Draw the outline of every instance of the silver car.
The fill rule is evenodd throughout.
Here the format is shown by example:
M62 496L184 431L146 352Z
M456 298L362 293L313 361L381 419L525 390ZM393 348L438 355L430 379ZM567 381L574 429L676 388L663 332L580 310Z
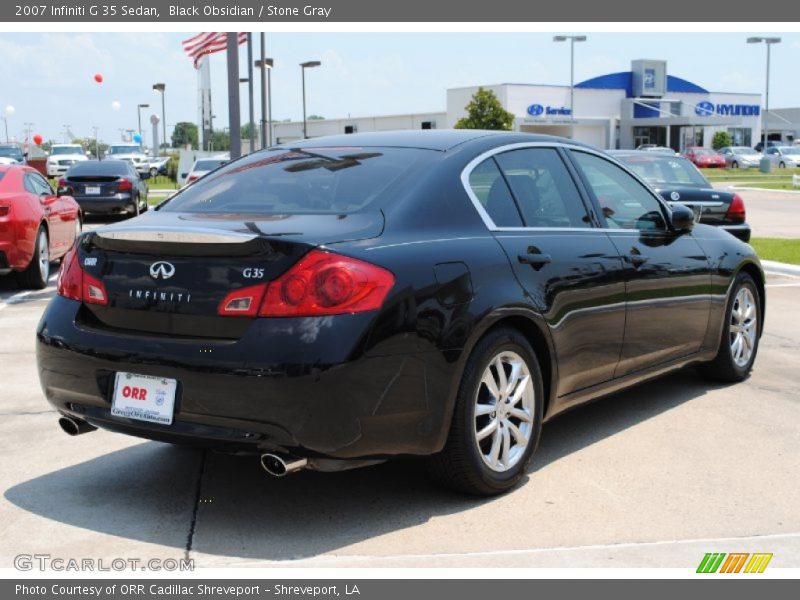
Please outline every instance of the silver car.
M790 146L767 147L766 154L771 160L772 165L781 168L797 168L800 164L800 147Z
M749 147L735 146L722 147L718 152L725 158L727 168L747 168L758 167L763 155Z

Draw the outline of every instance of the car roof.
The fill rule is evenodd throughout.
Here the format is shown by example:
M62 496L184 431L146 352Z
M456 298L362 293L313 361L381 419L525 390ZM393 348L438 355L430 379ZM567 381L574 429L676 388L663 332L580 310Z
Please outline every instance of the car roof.
M359 147L399 147L434 150L444 152L466 143L496 136L501 143L549 141L565 142L579 146L585 145L566 139L553 136L516 132L458 129L443 129L441 130L411 130L333 135L283 144L277 146L283 148Z

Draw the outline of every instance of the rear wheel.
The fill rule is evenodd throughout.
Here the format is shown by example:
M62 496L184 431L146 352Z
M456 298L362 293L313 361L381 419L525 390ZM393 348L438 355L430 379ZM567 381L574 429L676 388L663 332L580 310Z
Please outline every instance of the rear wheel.
M133 203L131 216L136 217L140 215L140 205L141 201L138 195L137 195Z
M47 230L42 226L39 227L36 238L33 255L29 264L25 270L17 274L17 281L21 287L29 289L44 289L47 285L50 273L50 264L49 241Z
M725 315L724 329L717 355L713 361L700 366L700 372L708 379L723 382L738 382L744 380L751 371L757 352L759 343L761 310L758 292L753 278L748 273L741 273L737 276Z
M731 168L734 169L738 169L739 167L739 165L737 161L733 161L731 164Z
M786 168L786 166L785 161L784 163L783 161L779 163L779 168Z
M527 340L516 330L503 328L491 332L479 342L468 359L459 389L448 439L442 452L431 458L432 471L437 478L449 487L462 492L486 496L500 494L512 488L522 477L538 444L541 433L543 402L543 385L541 373L535 354Z

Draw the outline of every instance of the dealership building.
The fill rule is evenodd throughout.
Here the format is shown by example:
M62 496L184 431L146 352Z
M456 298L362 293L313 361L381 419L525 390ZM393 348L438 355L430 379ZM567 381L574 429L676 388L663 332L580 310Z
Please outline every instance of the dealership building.
M761 95L710 91L700 85L668 74L666 60L633 60L630 71L602 75L576 84L574 88L574 115L570 103L570 87L540 84L498 84L447 89L446 112L307 121L308 137L347 133L409 129L451 128L466 113L465 108L479 87L493 91L505 109L515 115L513 130L570 137L603 148L634 148L641 144L656 144L680 151L689 146L710 147L715 131L728 131L735 145L754 146L761 134ZM274 139L278 144L302 138L302 122L274 123Z

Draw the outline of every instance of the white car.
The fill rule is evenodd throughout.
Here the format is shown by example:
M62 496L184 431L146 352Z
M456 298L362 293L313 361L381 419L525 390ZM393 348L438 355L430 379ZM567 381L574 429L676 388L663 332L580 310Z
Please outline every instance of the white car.
M196 160L192 168L189 173L184 173L183 175L185 182L184 187L189 185L209 172L218 168L226 163L230 161L230 157L226 155L202 158Z
M47 175L50 177L57 177L64 174L70 167L78 162L86 161L87 159L82 146L78 144L54 144L47 159Z
M765 155L771 159L772 165L781 168L794 168L800 165L800 147L792 146L775 146L767 148Z
M124 160L129 162L133 165L137 172L141 175L150 173L150 161L147 155L144 153L139 145L134 143L121 143L119 144L111 144L106 152L105 156L110 159L117 160Z

